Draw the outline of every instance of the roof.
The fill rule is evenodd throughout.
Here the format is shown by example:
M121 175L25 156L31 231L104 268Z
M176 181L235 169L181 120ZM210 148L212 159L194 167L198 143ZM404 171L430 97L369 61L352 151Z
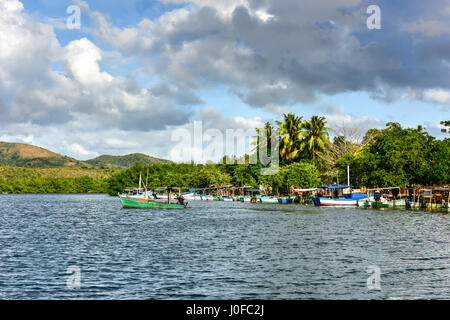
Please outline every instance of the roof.
M342 189L349 188L353 188L353 186L327 186L324 188L333 189Z

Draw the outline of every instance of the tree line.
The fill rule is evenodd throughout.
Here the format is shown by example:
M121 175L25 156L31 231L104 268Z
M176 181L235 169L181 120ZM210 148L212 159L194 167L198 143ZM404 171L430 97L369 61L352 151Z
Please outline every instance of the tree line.
M350 166L351 184L355 186L378 187L401 186L408 184L433 185L450 184L450 138L437 139L426 132L423 127L411 128L404 128L398 123L389 121L384 129L371 129L363 133L359 128L348 126L329 128L324 117L314 116L307 120L292 113L283 115L283 120L271 125L268 121L263 128L257 128L258 137L254 153L260 152L260 146L264 145L270 158L272 136L279 137L279 148L280 168L274 175L261 175L261 169L267 167L260 163L250 164L250 155L245 156L242 164L225 162L226 156L221 163L198 164L190 163L162 163L147 165L138 162L128 169L108 173L103 176L77 177L46 177L39 176L23 177L17 176L0 178L0 192L103 192L115 195L128 186L137 186L140 173L145 180L148 171L148 187L153 188L166 186L200 188L230 184L237 186L263 187L267 193L278 194L287 194L291 185L307 188L325 184L345 184L347 180L347 166ZM442 125L447 129L449 121L443 121Z
M281 166L275 175L261 175L262 164L249 164L249 154L245 158L244 164L225 164L225 157L222 163L205 165L185 164L175 164L144 166L138 164L129 169L112 176L109 182L109 194L116 194L125 186L136 185L139 178L139 172L145 173L149 169L149 186L187 186L199 188L214 185L232 184L236 186L251 186L257 188L262 186L267 192L287 194L290 186L298 186L306 188L326 184L347 184L347 166L350 167L350 183L355 186L378 187L403 186L408 184L431 185L441 185L450 183L450 138L437 139L426 132L423 127L411 128L404 128L398 123L389 121L384 129L371 129L364 133L358 127L346 126L332 128L328 127L325 117L313 116L308 120L291 113L283 115L283 121L277 121L274 127L268 121L263 128L257 128L258 138L254 152L258 153L262 144L270 157L272 138L276 134L279 139L279 156ZM441 123L448 126L448 120Z

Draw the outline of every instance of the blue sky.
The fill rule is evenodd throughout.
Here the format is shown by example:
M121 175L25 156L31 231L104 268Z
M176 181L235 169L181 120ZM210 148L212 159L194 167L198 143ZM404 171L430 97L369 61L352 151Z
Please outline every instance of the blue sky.
M231 0L92 1L6 0L0 22L0 33L5 43L14 43L4 50L8 55L0 56L0 64L6 71L0 78L0 108L5 109L7 123L0 131L0 140L32 143L84 160L102 153L115 154L142 152L161 157L172 158L170 136L175 129L190 129L194 121L201 120L220 130L251 126L281 119L282 113L294 112L307 118L315 114L325 115L331 126L342 123L360 127L363 131L373 127L382 128L387 122L396 121L411 128L421 124L433 135L442 138L438 121L449 119L450 91L450 18L450 4L448 0L418 1L396 1L322 0L314 2ZM66 10L71 4L81 7L81 30L70 30L65 27ZM373 3L381 8L381 30L368 30L366 26L366 8ZM142 143L136 143L136 136L142 137Z

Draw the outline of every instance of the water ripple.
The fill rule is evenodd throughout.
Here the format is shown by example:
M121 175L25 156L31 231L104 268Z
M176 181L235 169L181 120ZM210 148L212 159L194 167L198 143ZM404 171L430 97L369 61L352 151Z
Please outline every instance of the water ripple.
M191 208L181 211L146 211L121 209L117 198L100 195L0 195L0 299L418 299L450 299L449 215L427 212L358 210L354 209L305 207L296 205L256 204L220 202L190 202ZM367 290L368 266L379 266L381 273L381 290ZM70 276L67 272L69 266L80 267L80 288L71 289L67 284Z

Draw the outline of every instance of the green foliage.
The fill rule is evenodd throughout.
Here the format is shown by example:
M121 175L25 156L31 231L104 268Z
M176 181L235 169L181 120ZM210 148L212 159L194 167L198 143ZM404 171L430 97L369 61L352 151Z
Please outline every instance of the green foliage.
M302 140L302 149L304 149L305 147L313 161L313 165L316 165L316 156L329 152L328 151L331 147L331 143L328 137L328 132L329 128L326 126L326 122L325 117L312 116L310 120L303 123L303 131L298 134Z
M118 170L87 169L77 168L26 168L18 167L0 166L0 193L107 193L107 179Z
M439 123L443 126L445 127L440 130L445 133L450 133L450 121L448 120L446 121L442 121Z
M410 183L426 185L433 184L444 184L449 182L449 164L450 154L449 139L438 140L426 133L420 126L416 129L403 128L397 123L388 123L387 128L382 130L359 154L346 154L335 164L339 171L339 181L346 181L346 166L349 165L351 169L351 183L357 186L363 185L384 187L393 186L402 186Z
M325 119L321 117L313 116L310 121L301 121L301 117L289 114L284 116L284 122L278 122L279 128L275 129L268 122L263 129L257 129L264 143L269 144L271 135L280 135L282 139L280 148L281 166L275 175L260 175L261 164L249 164L249 155L239 158L233 157L229 158L243 161L232 164L177 164L139 154L134 154L122 157L104 156L85 162L87 166L101 166L111 168L118 168L134 164L127 169L100 169L72 167L50 168L32 168L0 166L0 193L48 193L52 192L65 193L106 192L114 196L125 187L133 187L138 185L140 173L145 183L148 171L148 188L162 187L201 188L231 184L238 186L250 186L254 188L271 186L272 193L288 194L291 185L307 188L336 181L337 177L341 184L347 182L347 165L350 166L351 185L374 187L402 186L409 183L426 185L450 183L450 139L438 140L427 133L420 126L416 129L403 128L397 123L388 123L384 130L369 129L360 143L348 141L345 136L337 136L332 144L329 140ZM74 159L56 155L44 149L25 145L0 143L0 159L17 163L21 161L20 154L27 155L28 163L46 166L63 165ZM29 158L38 154L42 158Z
M322 183L319 177L319 171L315 166L310 163L303 161L303 162L291 164L285 168L287 172L286 176L288 185L297 186L305 188L316 187Z
M147 166L141 163L137 163L130 168L121 171L112 176L108 181L108 194L115 195L126 187L133 187L138 185L140 173L144 181L145 182L148 169L148 187L153 188L170 186L183 188L196 187L200 188L212 185L221 185L231 182L231 177L224 169L224 165L213 165L177 164L172 163L162 164L155 164Z
M302 117L299 117L294 114L290 113L288 114L284 114L284 122L278 121L279 129L279 133L281 138L280 143L280 156L281 160L287 162L291 162L297 159L298 153L301 147L299 134L303 124L302 121Z
M30 178L26 179L22 178L14 178L10 179L0 178L0 193L106 193L108 185L105 180L96 179L86 176L82 177L62 178Z

